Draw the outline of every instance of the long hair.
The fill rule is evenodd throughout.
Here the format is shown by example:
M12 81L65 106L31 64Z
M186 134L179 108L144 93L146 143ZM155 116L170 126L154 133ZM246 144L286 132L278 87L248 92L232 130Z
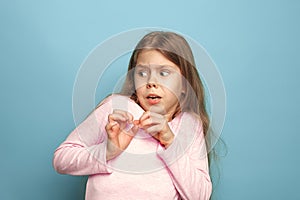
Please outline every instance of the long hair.
M168 32L156 31L148 34L143 37L137 45L131 56L129 63L127 76L125 82L121 91L121 95L122 94L130 96L133 100L137 100L135 89L133 73L134 69L136 65L139 54L144 50L156 50L159 52L169 60L179 67L182 75L187 81L189 86L184 83L185 91L184 97L181 101L180 108L181 111L189 111L197 114L200 118L203 124L204 134L207 134L209 126L209 118L206 110L205 103L205 94L202 82L197 71L192 51L186 40L181 36L172 32Z
M205 91L197 69L195 63L192 51L187 41L181 36L173 32L156 31L147 34L138 43L132 54L129 62L128 71L125 82L121 91L121 94L129 96L138 103L136 93L134 79L134 67L136 66L138 57L141 52L145 50L155 50L159 52L170 61L179 67L182 75L185 79L182 86L185 87L185 94L180 104L180 109L177 109L177 112L186 111L195 114L199 117L202 123L204 133L206 141L206 146L209 151L208 154L208 162L211 176L213 171L216 172L216 169L211 167L213 162L218 160L218 156L214 147L214 140L217 139L213 132L212 128L210 126L210 120L207 112ZM226 145L221 139L217 142ZM179 113L174 112L174 116Z

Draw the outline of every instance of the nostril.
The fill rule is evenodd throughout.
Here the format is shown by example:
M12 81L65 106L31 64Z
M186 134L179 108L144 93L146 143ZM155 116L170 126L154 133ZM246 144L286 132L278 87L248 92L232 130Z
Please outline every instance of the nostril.
M153 88L151 87L157 88L157 84L153 83L148 83L146 86L147 89Z

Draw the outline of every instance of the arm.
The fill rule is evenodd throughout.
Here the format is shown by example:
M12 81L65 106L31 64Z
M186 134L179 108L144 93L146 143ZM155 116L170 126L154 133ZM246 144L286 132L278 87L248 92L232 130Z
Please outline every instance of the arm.
M209 174L207 154L206 149L205 140L201 123L194 118L192 119L188 117L184 119L179 127L179 132L176 137L173 141L171 145L166 149L161 149L158 153L159 156L163 161L166 165L173 183L180 195L184 199L209 199L212 191L212 186ZM196 126L191 127L193 120L195 125Z
M93 112L74 130L71 133L68 137L56 150L54 154L53 161L53 165L56 171L63 174L80 175L88 175L100 173L111 173L106 164L106 142L107 134L106 136L105 126L107 122L107 115L111 112L110 107L107 102L99 107Z

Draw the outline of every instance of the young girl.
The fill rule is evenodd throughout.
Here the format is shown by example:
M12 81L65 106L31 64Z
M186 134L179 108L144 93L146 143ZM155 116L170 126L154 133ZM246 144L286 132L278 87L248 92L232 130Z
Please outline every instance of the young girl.
M143 37L136 47L131 57L126 80L120 94L114 94L106 98L69 136L56 150L54 154L53 164L56 171L63 174L80 175L89 175L86 190L86 200L113 199L199 199L204 200L210 198L212 186L209 174L208 160L205 137L208 133L209 121L205 106L203 86L197 71L191 49L183 37L175 33L158 31L150 33Z

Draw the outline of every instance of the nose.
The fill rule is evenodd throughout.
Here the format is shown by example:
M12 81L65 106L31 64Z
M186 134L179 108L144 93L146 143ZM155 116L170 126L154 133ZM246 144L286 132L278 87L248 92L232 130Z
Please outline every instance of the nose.
M146 86L147 89L151 89L152 87L157 89L157 84L155 83L147 83Z
M157 88L158 86L156 78L154 74L152 73L151 73L147 82L146 87L148 89L153 88Z

